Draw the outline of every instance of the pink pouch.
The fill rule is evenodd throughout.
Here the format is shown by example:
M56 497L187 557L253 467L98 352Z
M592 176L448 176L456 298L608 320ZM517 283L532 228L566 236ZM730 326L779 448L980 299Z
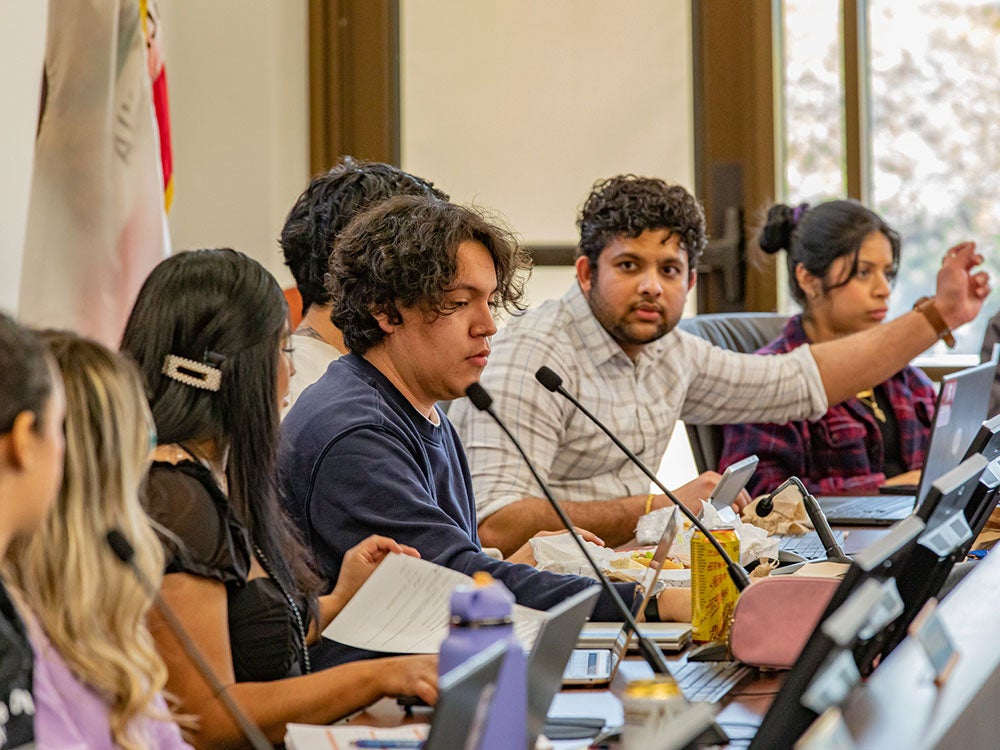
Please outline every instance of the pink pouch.
M841 581L836 578L785 575L768 577L754 583L742 592L735 607L730 632L730 646L734 659L752 666L788 670L795 662Z

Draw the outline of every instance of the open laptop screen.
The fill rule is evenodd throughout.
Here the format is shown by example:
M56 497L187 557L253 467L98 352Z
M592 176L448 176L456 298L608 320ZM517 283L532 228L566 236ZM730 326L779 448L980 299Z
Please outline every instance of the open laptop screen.
M854 654L861 674L866 675L903 640L911 623L929 599L937 595L956 562L964 559L977 532L970 527L969 518L979 516L982 506L994 504L999 483L995 473L987 470L987 461L980 454L975 454L936 481L918 511L918 515L925 519L926 527L912 552L892 575L904 607L902 613L869 640L856 646ZM1000 459L991 466L1000 469Z
M929 441L927 454L917 494L918 504L925 498L933 482L946 471L958 465L969 449L986 414L989 397L997 366L994 360L943 377L935 414L934 425Z
M803 698L818 674L839 646L824 630L824 624L868 581L884 581L908 557L924 528L924 522L914 514L892 526L886 535L858 553L819 621L796 662L783 681L782 686L761 724L750 746L751 750L791 746L818 716L817 712L803 704Z

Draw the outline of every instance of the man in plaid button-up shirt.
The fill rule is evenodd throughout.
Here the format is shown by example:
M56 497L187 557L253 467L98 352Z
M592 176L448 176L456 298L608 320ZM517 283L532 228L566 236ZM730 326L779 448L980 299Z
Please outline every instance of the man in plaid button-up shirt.
M648 480L590 423L567 402L547 392L533 377L540 365L550 366L563 377L565 387L617 433L645 463L657 466L678 418L692 423L779 422L791 419L819 419L829 406L887 379L944 334L926 313L912 312L869 331L773 357L736 354L674 329L694 281L697 258L707 242L701 206L683 187L626 174L597 184L580 213L580 254L576 262L577 281L562 299L549 301L513 320L498 334L482 382L494 397L496 410L522 442L576 525L590 530L612 545L628 541L648 504ZM539 530L559 529L559 523L511 445L486 416L459 400L450 414L465 445L472 473L482 543L511 553ZM982 260L971 242L949 249L941 268L934 302L941 319L952 329L976 317L989 290L988 276L972 271ZM709 472L675 492L685 504L698 509L719 477ZM666 497L656 496L652 508L667 504Z

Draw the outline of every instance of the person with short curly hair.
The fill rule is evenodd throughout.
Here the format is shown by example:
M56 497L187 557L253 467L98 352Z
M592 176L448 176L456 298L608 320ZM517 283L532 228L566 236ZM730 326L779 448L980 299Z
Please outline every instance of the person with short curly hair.
M631 540L640 516L670 503L666 497L649 493L649 480L569 403L550 394L532 377L542 364L556 370L569 392L573 392L650 467L658 466L678 418L693 423L783 422L793 419L820 419L829 407L889 378L943 333L938 321L951 328L973 319L989 289L987 274L972 271L982 260L970 242L954 247L944 260L932 306L940 315L924 309L873 329L767 358L725 351L675 328L696 278L696 263L706 243L704 216L696 198L683 188L658 179L626 174L597 182L579 214L580 252L575 263L576 281L562 298L546 302L510 322L495 338L491 365L481 381L495 399L494 409L518 436L574 522L615 546ZM458 401L450 414L469 455L482 541L508 554L537 532L559 528L559 520L539 493L533 476L487 416ZM687 507L699 511L720 477L712 470L674 490ZM736 507L750 500L744 492Z
M501 307L510 313L523 310L524 272L530 263L527 255L511 234L473 211L444 201L399 197L386 202L364 215L366 220L352 223L339 240L350 251L333 252L330 259L327 287L332 308L332 321L341 329L348 349L362 355L386 340L389 326L398 326L404 322L400 309L417 307L431 319L452 314L458 309L452 299L459 260L456 248L463 243L476 243L486 250L493 265L497 282L487 301L491 309ZM382 230L377 234L370 231L372 223Z
M395 539L417 549L423 558L467 574L484 570L503 582L522 605L545 610L594 583L592 579L539 572L528 566L494 559L483 552L477 533L476 511L465 457L455 431L437 402L460 398L487 366L496 308L520 309L527 255L508 233L474 211L431 198L395 197L357 217L335 243L328 279L334 319L352 352L334 362L315 385L306 391L286 417L280 464L286 509L310 544L324 576L337 577L344 552L362 537L391 530ZM690 616L689 590L671 589L656 601L656 615L671 620ZM596 604L595 620L621 619L610 600L602 597ZM341 648L324 656L338 661L368 656ZM620 584L623 599L636 602L634 584Z
M576 224L580 231L579 255L587 258L592 267L596 267L601 253L609 243L619 237L637 238L646 230L652 228L668 229L678 238L680 248L686 253L688 269L694 269L707 244L704 213L700 204L685 188L654 178L639 178L634 175L621 175L597 183L582 208Z
M298 198L288 214L279 239L285 262L295 279L302 301L302 320L293 333L296 370L290 381L289 406L294 403L303 390L317 380L331 362L347 351L342 335L330 319L331 304L324 284L333 242L356 214L395 195L429 195L445 200L449 197L428 181L385 163L360 161L346 155L341 162L328 171L313 178L305 190Z

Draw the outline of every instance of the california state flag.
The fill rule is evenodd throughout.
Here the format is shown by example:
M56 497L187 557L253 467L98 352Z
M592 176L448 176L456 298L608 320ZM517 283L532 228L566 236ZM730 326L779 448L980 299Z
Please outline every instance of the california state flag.
M50 0L42 110L38 132L21 281L19 318L26 324L69 328L116 347L138 289L150 270L169 252L160 157L139 0Z

